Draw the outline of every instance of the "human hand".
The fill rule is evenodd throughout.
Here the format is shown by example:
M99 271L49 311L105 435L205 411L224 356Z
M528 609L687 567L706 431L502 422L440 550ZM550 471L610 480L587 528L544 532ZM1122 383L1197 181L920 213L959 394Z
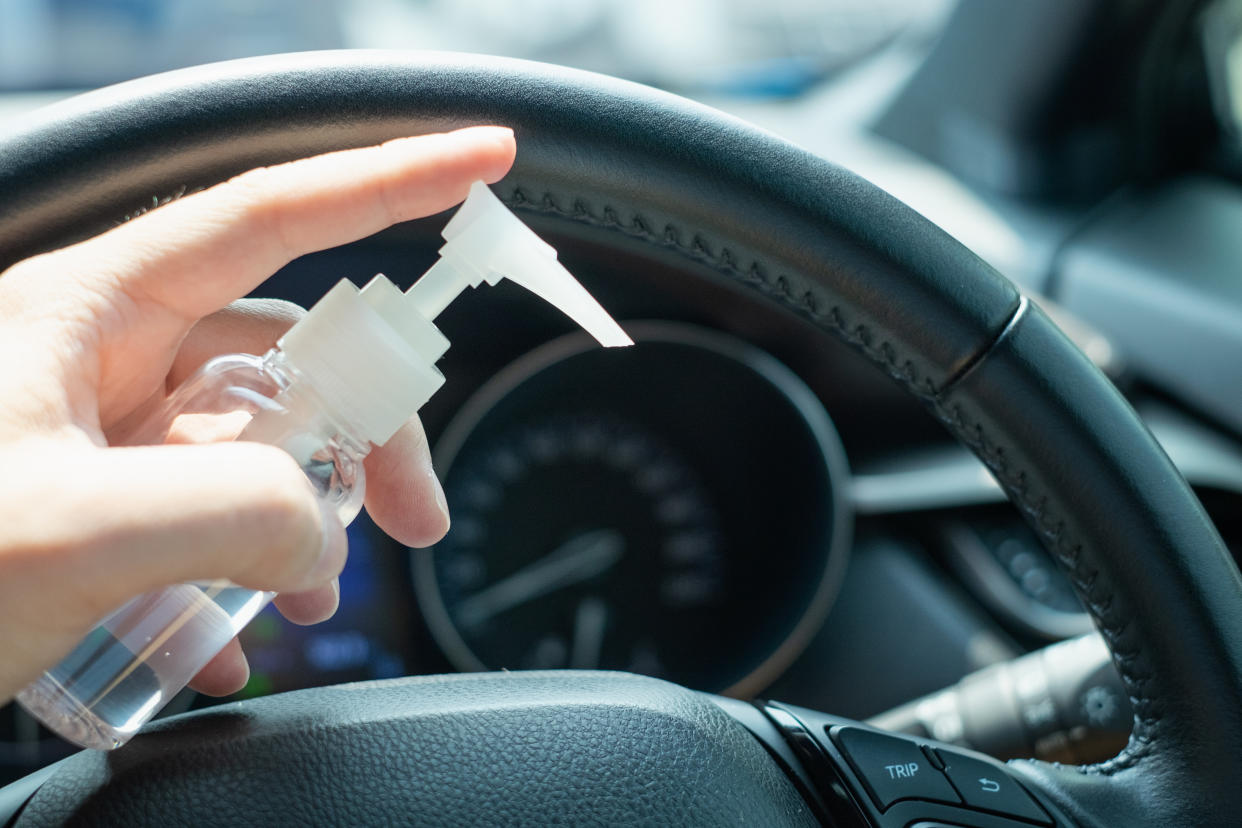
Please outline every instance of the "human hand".
M223 578L249 588L279 591L277 605L291 621L310 624L331 616L339 599L335 582L346 555L344 530L322 520L316 500L294 460L278 448L255 443L111 447L108 434L119 422L155 407L197 366L218 353L264 353L301 313L287 302L234 302L296 256L359 239L392 224L442 211L463 200L473 180L497 181L511 166L515 150L510 130L485 127L390 142L381 146L335 153L255 171L164 206L88 241L21 262L0 275L0 500L6 504L0 534L0 704L61 659L103 616L138 594L172 583ZM448 529L448 516L420 423L416 417L366 460L368 511L379 526L403 544L420 547L436 542ZM249 673L236 639L199 674L192 687L222 695L240 689Z

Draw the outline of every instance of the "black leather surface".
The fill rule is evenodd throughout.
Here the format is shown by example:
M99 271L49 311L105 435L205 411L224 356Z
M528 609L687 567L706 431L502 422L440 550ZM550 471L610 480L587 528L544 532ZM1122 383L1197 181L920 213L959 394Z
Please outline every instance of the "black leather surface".
M479 123L498 123L516 128L519 150L515 169L496 191L517 206L597 226L602 244L613 234L631 235L688 255L728 278L740 279L845 332L868 347L895 373L923 387L937 386L963 366L1002 326L1016 304L1015 290L980 261L912 211L857 177L716 111L632 83L537 64L472 57L383 52L343 52L238 61L163 75L105 89L52 107L35 123L0 144L0 268L35 251L100 231L160 199L208 185L254 166L396 137Z
M710 110L629 84L514 62L372 53L305 56L220 65L114 88L66 104L0 147L0 263L102 228L156 198L207 184L252 165L449 126L494 121L517 127L519 164L497 190L516 207L601 246L645 247L663 259L681 261L686 278L720 279L749 287L851 343L941 414L950 428L984 457L1067 565L1118 655L1118 665L1136 697L1140 720L1132 747L1115 762L1083 772L1031 765L1023 771L1085 820L1104 824L1232 824L1242 809L1242 714L1238 708L1242 655L1232 638L1242 604L1236 569L1184 483L1119 395L1038 313L1027 313L1007 331L1019 303L1013 287L923 219L851 174ZM505 765L496 782L512 790L576 768L552 763ZM130 796L140 814L170 802L189 808L188 790L173 785L159 799ZM316 760L290 752L287 766L268 766L275 777ZM243 774L220 771L217 789L250 784ZM93 795L80 786L58 790L103 803L110 784ZM542 728L556 718L532 714ZM652 761L666 746L651 742ZM540 728L521 728L524 740Z
M937 401L937 411L984 460L1072 578L1110 648L1135 705L1136 720L1130 746L1115 760L1089 769L1059 768L1036 762L1013 763L1019 771L1064 794L1060 801L1103 824L1238 825L1242 799L1233 777L1242 769L1242 636L1242 581L1210 522L1176 470L1112 384L1107 382L1036 307L1030 306L986 358Z
M301 691L219 707L183 721L159 721L120 751L79 753L38 792L17 822L17 826L102 825L150 826L203 825L592 825L690 826L818 824L793 786L750 733L702 695L657 680L616 673L560 672L417 678Z

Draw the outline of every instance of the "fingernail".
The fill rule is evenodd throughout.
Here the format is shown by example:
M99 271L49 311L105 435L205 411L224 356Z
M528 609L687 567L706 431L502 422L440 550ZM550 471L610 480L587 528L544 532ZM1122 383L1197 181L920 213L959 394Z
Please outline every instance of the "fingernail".
M451 520L445 494L441 482L433 470L430 474L433 486L433 493L436 504L443 518L444 531L446 534L451 524Z
M336 612L339 608L340 604L340 592L339 577L332 579L331 584L335 598L334 603L328 615L324 620L330 619Z

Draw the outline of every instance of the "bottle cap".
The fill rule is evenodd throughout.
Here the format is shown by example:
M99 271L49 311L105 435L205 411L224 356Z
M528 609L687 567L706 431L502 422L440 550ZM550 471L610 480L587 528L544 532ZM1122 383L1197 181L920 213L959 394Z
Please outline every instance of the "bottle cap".
M473 184L466 200L444 228L440 259L404 294L381 273L360 291L347 280L342 280L278 341L298 380L312 385L341 425L357 437L380 446L441 387L445 378L434 365L450 344L432 321L466 288L511 279L557 307L607 347L632 345L632 340L556 258L556 251L522 222L480 181Z

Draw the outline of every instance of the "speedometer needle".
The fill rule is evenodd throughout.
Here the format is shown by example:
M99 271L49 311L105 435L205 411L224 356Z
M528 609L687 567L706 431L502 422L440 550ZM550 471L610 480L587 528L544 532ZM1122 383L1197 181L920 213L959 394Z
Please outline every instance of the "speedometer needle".
M456 613L458 623L465 627L476 626L504 611L554 591L589 579L608 570L619 561L624 551L624 538L617 530L605 529L585 533L572 538L552 552L461 602Z
M574 632L570 662L570 667L582 669L597 669L600 663L608 616L608 607L600 598L592 596L580 601L575 615Z

